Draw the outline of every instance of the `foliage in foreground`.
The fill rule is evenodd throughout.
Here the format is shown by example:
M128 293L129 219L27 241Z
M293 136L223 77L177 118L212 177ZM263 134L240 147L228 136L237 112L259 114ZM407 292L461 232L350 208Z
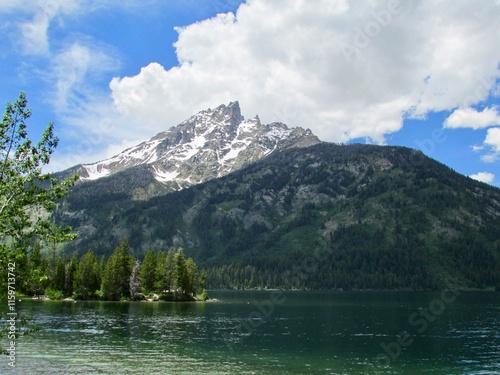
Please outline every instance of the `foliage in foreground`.
M8 292L21 292L28 279L27 265L29 257L36 259L39 255L38 248L40 241L44 241L55 249L57 243L73 239L75 235L70 233L71 227L58 227L51 222L49 214L56 206L56 202L66 195L78 177L74 175L60 181L43 172L42 168L49 163L51 156L58 144L58 139L54 134L54 123L49 123L38 143L34 144L28 136L26 121L30 118L31 112L27 107L26 95L22 92L14 104L8 102L0 126L0 274L0 314L3 315L7 306L6 297ZM26 328L27 317L20 314L17 316L24 333L31 332L33 328ZM43 281L44 276L35 269L30 275L36 283ZM5 334L5 330L0 329L0 338Z
M0 127L0 268L5 271L9 262L17 263L16 271L23 272L23 265L26 261L27 253L31 250L34 239L42 240L54 245L59 242L70 240L75 237L70 231L69 227L60 228L52 223L47 213L54 209L57 201L66 195L77 179L76 175L60 181L43 172L42 167L48 164L51 156L58 144L58 139L54 134L54 124L50 122L45 130L40 141L35 145L28 136L26 121L31 116L31 112L27 107L27 100L25 94L21 93L15 104L8 103ZM6 280L3 276L0 282L3 291Z

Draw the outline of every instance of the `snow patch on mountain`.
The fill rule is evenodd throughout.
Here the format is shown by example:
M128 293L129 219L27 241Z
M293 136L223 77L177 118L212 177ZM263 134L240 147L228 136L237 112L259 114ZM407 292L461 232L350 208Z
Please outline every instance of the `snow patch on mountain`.
M164 183L166 182L175 181L177 176L179 173L175 171L173 172L160 171L158 170L153 166L153 169L155 173L155 179L160 182Z
M83 177L82 175L81 178L83 180L94 180L98 179L102 177L105 177L111 174L111 171L108 169L104 169L102 164L98 163L93 164L83 165L83 166L87 173L87 176Z

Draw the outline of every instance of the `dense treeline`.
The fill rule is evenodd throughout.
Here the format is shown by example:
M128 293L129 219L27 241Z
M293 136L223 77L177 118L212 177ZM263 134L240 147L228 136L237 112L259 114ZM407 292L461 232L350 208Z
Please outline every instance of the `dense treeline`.
M155 295L162 300L185 300L206 299L205 278L204 272L199 272L196 264L192 258L185 258L182 249L156 252L150 249L142 263L129 254L129 244L125 241L106 259L103 255L99 260L93 251L88 251L78 259L74 256L70 258L56 256L53 250L49 256L42 256L40 246L37 242L23 264L24 275L21 279L20 291L32 295L44 295L53 299L59 299L67 297L85 300L91 299L114 300L138 300Z
M495 236L494 232L487 230L464 233L452 239L436 236L429 238L423 237L417 228L428 225L423 216L415 216L411 226L405 226L406 215L399 213L399 218L393 227L380 227L363 223L340 227L331 234L325 244L310 240L313 232L308 230L308 225L303 226L305 238L309 238L310 248L303 246L303 250L294 250L285 257L273 256L271 252L252 257L239 257L224 264L206 266L208 283L214 288L232 288L236 289L259 288L324 289L358 290L363 289L392 290L397 289L418 290L439 289L450 283L460 287L486 288L495 286L500 291L500 271L496 256L500 251L499 244L495 245L488 241L488 236ZM436 250L444 248L444 254Z

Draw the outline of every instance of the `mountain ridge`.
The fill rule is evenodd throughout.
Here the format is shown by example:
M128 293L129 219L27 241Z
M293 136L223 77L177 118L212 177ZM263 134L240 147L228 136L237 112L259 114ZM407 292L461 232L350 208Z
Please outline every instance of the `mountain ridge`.
M275 122L268 124L262 124L258 116L246 121L241 114L239 103L235 101L215 108L201 111L178 125L157 134L149 140L127 149L108 159L94 163L77 165L63 172L67 174L75 172L79 174L82 182L97 180L140 165L146 165L151 172L154 179L164 187L163 191L173 191L225 175L268 155L276 150L292 147L306 147L321 142L309 129L289 128L284 124Z

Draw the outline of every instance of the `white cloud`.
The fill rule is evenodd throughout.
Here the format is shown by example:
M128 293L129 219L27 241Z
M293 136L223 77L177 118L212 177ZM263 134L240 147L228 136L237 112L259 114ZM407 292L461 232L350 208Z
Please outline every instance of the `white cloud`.
M480 129L500 125L500 114L497 107L492 107L490 108L485 108L481 111L471 108L457 109L444 121L444 126L448 128L465 128Z
M95 0L34 0L27 6L26 2L19 0L12 0L0 6L0 15L9 20L5 30L9 35L14 51L21 60L20 65L25 68L19 70L45 80L52 88L48 90L56 96L46 98L55 105L57 111L61 110L65 103L71 100L76 87L81 84L97 71L109 70L110 65L116 65L116 59L113 55L113 48L108 45L102 45L87 36L73 33L63 33L64 37L56 39L56 44L49 37L49 29L55 24L64 31L64 25L68 20L73 21L72 17L77 17L94 11L99 3ZM100 6L108 3L102 2ZM27 57L22 55L32 55Z
M115 70L120 64L119 59L111 53L109 48L105 51L106 46L100 46L90 41L84 45L81 40L67 46L51 58L51 67L49 71L45 76L48 81L53 82L54 88L54 94L51 100L53 105L59 113L70 113L74 112L75 108L80 103L87 103L96 94L93 85L97 77ZM87 82L91 82L90 86Z
M137 140L147 139L148 134L145 129L131 126L130 118L125 117L117 111L108 92L98 88L97 82L105 79L109 73L120 67L120 61L109 46L102 46L90 40L85 40L86 44L81 40L69 45L51 59L51 68L45 75L45 79L52 84L53 89L48 91L47 101L52 105L58 117L58 122L62 122L64 126L60 131L66 139L74 141L68 146L61 144L51 163L49 170L54 171L64 169L79 163L87 163L107 158L116 152L116 144L129 145L131 138L134 145Z
M490 184L492 184L495 179L495 175L491 173L487 172L479 172L479 173L471 175L469 177L478 181L483 182Z
M10 28L8 32L10 41L17 51L25 55L47 55L51 53L51 41L49 37L49 29L55 24L60 26L65 22L72 17L79 17L94 12L107 9L123 9L132 12L142 11L146 7L151 5L151 1L143 1L139 3L133 0L31 0L29 4L22 0L11 0L0 2L0 15L14 16L6 19L9 24Z
M488 129L488 130L486 138L484 142L485 144L490 146L493 147L494 151L500 153L500 128L496 127L498 128L494 128Z
M484 140L482 145L475 145L471 146L473 152L482 152L481 159L483 162L490 163L495 162L500 156L500 126L500 114L497 106L493 106L485 108L481 111L471 108L457 109L444 121L443 126L447 128L470 128L475 130L487 128L485 140Z
M484 155L480 158L485 162L490 163L497 161L500 156L500 127L496 127L494 128L490 128L487 130L487 134L485 139L483 149L488 147L491 151L491 154Z
M104 160L117 154L130 147L137 145L136 139L132 140L122 139L115 138L120 130L119 124L112 121L105 120L97 122L94 128L80 133L80 142L77 144L67 145L63 143L58 148L53 156L49 165L43 170L46 172L55 172L63 170L78 164L92 163L100 160Z
M12 33L13 37L13 42L17 42L21 49L23 54L30 55L43 55L49 53L50 48L48 34L49 27L53 21L61 15L66 15L75 12L79 7L78 1L74 0L50 0L46 1L38 0L31 3L27 7L25 2L14 2L4 11L21 10L28 14L30 18L24 20L19 23L17 33Z
M159 131L177 123L199 110L238 99L247 118L258 113L264 122L281 121L293 126L309 127L324 140L342 141L365 136L383 144L385 135L399 130L405 117L423 118L431 111L451 110L458 107L466 108L485 100L495 87L495 80L499 75L500 49L494 48L500 37L498 23L500 8L495 2L444 1L426 2L369 1L355 2L324 0L320 1L250 0L240 6L236 14L221 14L214 18L178 29L179 37L175 45L180 65L169 70L156 63L143 67L137 76L114 78L110 85L116 108L134 120L141 119L143 125L152 131Z

